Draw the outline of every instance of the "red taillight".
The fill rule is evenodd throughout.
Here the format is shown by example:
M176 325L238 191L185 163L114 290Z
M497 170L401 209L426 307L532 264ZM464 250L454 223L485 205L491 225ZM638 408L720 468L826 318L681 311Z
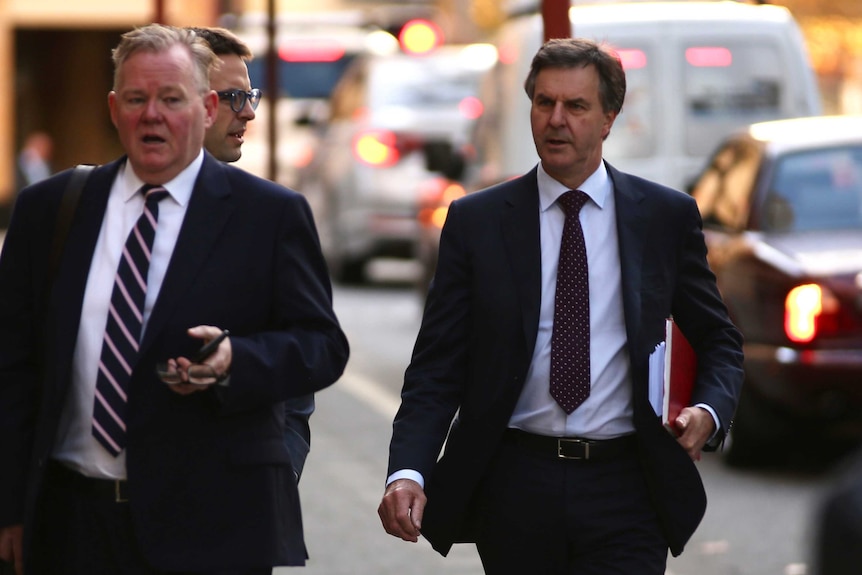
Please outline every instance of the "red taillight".
M367 164L374 167L384 167L391 166L397 163L400 157L400 153L397 147L397 140L396 135L392 132L382 131L372 131L360 133L354 140L353 146L354 152L358 159Z
M837 332L840 328L840 303L830 290L817 284L805 284L793 288L788 294L785 300L785 333L791 341L799 343L807 343L813 341L816 337Z
M424 142L423 138L419 136L398 133L387 130L367 130L357 135L354 139L353 146L354 153L359 160L369 166L381 168L390 167L396 164L407 155L423 148Z
M399 35L399 42L404 52L411 54L425 54L433 50L443 42L443 33L439 26L430 21L421 19L416 19L408 22L403 26Z
M462 116L470 120L475 120L482 116L484 112L484 106L481 100L473 96L468 96L461 100L458 106L460 112Z
M813 340L816 334L816 321L822 310L822 292L820 286L813 284L807 284L792 289L788 294L785 301L785 332L789 339L795 342L803 343Z
M446 219L449 205L455 200L466 194L464 187L460 183L443 178L436 178L427 182L420 189L420 206L418 218L422 225L441 229Z
M647 63L647 57L644 51L636 49L621 49L616 51L625 70L641 69L646 67Z
M695 67L728 67L732 65L733 60L732 53L729 49L722 47L707 46L705 47L690 47L685 50L685 57L688 64Z
M324 40L305 39L300 42L295 42L281 45L278 49L279 57L283 60L289 62L336 62L342 58L347 53L343 45Z

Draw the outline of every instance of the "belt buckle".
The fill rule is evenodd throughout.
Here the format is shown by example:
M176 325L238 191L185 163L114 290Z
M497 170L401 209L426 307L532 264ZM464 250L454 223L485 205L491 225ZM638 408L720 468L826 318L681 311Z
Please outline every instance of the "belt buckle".
M125 491L126 486L124 480L114 480L115 503L123 503L128 502Z
M559 438L557 441L557 455L559 459L578 460L588 460L590 457L590 442L579 439L573 439ZM569 455L564 452L564 444L581 445L584 447L584 452L582 456L578 455Z

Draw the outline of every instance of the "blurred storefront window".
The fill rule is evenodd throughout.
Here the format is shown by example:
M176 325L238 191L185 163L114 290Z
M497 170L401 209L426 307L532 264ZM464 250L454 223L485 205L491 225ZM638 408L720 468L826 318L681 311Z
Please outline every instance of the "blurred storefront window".
M862 3L858 0L774 0L772 3L787 6L799 22L806 40L814 69L819 81L825 113L862 114Z

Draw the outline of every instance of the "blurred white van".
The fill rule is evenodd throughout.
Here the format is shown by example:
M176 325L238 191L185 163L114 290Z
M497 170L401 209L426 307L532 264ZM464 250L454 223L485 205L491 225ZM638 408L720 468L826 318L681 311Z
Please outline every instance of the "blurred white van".
M254 12L246 13L235 22L229 21L224 23L249 45L254 57L248 64L252 87L264 89L264 95L256 112L256 119L248 124L242 156L236 165L263 177L268 177L270 146L268 133L270 112L273 102L277 102L276 112L277 148L275 180L287 186L296 187L299 173L311 160L319 138L317 126L328 117L329 99L334 88L352 62L360 55L378 50L391 51L397 49L397 40L390 34L368 25L364 13L355 11L283 13L278 15L276 40L278 81L277 94L269 93L267 61L268 42L266 14Z
M738 127L757 121L820 114L820 97L800 30L787 8L771 5L758 5L721 1L610 3L572 6L569 12L573 36L608 42L619 54L627 73L627 97L604 148L604 157L616 167L681 190L687 188L720 140ZM487 111L478 124L474 140L477 155L467 183L474 189L524 173L538 162L529 124L530 101L522 88L531 62L543 39L542 15L533 13L509 19L501 28L496 39L500 62L489 76L482 94Z

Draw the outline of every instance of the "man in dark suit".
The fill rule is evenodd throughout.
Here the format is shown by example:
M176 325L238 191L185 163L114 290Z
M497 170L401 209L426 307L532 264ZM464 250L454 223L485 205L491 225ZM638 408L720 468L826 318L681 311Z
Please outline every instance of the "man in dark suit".
M421 533L444 556L455 542L475 542L488 574L523 573L601 575L611 573L664 574L668 550L678 555L705 513L705 494L695 463L703 447L717 448L728 430L742 383L741 337L728 318L708 265L700 217L693 198L617 170L602 160L602 146L625 99L625 75L617 55L586 39L548 41L534 58L525 87L531 102L531 127L541 163L525 176L467 196L451 205L441 239L438 263L393 428L387 486L378 511L387 533L414 542ZM666 318L672 315L698 354L699 366L692 402L675 421L678 438L667 432L648 399L648 357L664 338Z
M284 400L323 389L341 376L349 348L331 307L331 289L309 207L299 194L221 163L203 150L204 133L216 116L218 97L209 87L209 71L217 59L205 42L189 30L150 24L126 34L114 52L115 80L107 102L127 156L94 170L82 194L55 278L48 279L48 260L60 202L71 173L67 171L24 190L19 196L0 260L0 461L0 558L24 562L28 575L128 573L264 574L277 565L303 565L306 558L296 481L284 439ZM226 330L230 333L207 358L195 358L197 350Z
M246 62L254 56L246 44L230 31L222 28L191 28L198 34L202 36L219 59L219 66L210 73L210 86L219 96L219 107L218 114L212 125L207 129L204 142L205 149L222 162L236 162L241 156L247 122L254 120L256 107L260 99L260 90L252 90ZM309 394L299 397L285 399L285 442L298 480L301 474L310 449L310 430L309 419L315 408L314 394Z

